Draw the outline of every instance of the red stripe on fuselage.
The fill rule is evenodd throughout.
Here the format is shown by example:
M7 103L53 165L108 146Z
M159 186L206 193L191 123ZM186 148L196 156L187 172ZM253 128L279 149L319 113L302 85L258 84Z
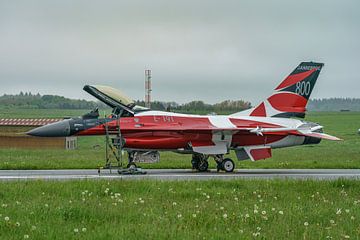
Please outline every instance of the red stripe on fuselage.
M264 134L264 136L252 134L247 132L248 133L242 132L244 133L238 133L234 135L233 134L232 143L232 147L244 146L263 145L270 144L278 141L281 140L287 136L288 135L279 135L281 134L276 135L270 134L271 135Z

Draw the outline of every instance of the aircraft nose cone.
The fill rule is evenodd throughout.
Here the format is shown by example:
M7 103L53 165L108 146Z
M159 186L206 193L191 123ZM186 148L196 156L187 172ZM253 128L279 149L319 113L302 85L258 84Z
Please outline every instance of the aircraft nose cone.
M26 133L28 135L42 137L60 137L69 136L70 134L70 125L68 120L65 120L61 121L50 124L33 129Z

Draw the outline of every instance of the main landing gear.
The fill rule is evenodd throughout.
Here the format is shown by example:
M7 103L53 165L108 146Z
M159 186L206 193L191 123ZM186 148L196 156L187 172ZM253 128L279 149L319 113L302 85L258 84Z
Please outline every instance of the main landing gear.
M203 172L208 171L208 165L209 167L208 161L209 155L195 153L195 154L192 155L192 161L191 159L192 167L192 168L198 170L199 172ZM222 171L229 172L233 172L235 168L235 164L232 159L228 158L224 159L224 155L220 154L218 155L214 155L210 156L213 157L217 165L217 171L224 170Z
M208 165L209 167L208 160L209 156L208 155L200 154L193 154L191 162L192 164L192 168L198 170L200 172L204 172L208 170Z

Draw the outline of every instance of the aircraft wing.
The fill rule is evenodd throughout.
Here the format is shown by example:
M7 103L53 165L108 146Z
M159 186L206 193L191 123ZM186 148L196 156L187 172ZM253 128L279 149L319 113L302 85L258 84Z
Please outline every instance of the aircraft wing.
M281 133L283 132L292 135L297 135L313 137L323 139L334 141L339 141L343 139L341 139L331 135L320 132L318 131L323 128L322 126L318 126L305 128L301 126L300 127L294 128L289 128L285 127L281 128L264 128L258 127L256 128L248 129L249 131L258 135L262 135L265 133Z

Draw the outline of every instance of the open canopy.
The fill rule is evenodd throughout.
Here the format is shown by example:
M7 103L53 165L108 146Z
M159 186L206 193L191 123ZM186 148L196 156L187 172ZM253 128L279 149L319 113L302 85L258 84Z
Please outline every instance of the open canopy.
M148 110L149 109L136 105L134 101L124 94L119 90L111 87L110 86L98 85L85 85L83 89L90 94L104 103L113 108L121 108L126 110L132 113L140 111Z

